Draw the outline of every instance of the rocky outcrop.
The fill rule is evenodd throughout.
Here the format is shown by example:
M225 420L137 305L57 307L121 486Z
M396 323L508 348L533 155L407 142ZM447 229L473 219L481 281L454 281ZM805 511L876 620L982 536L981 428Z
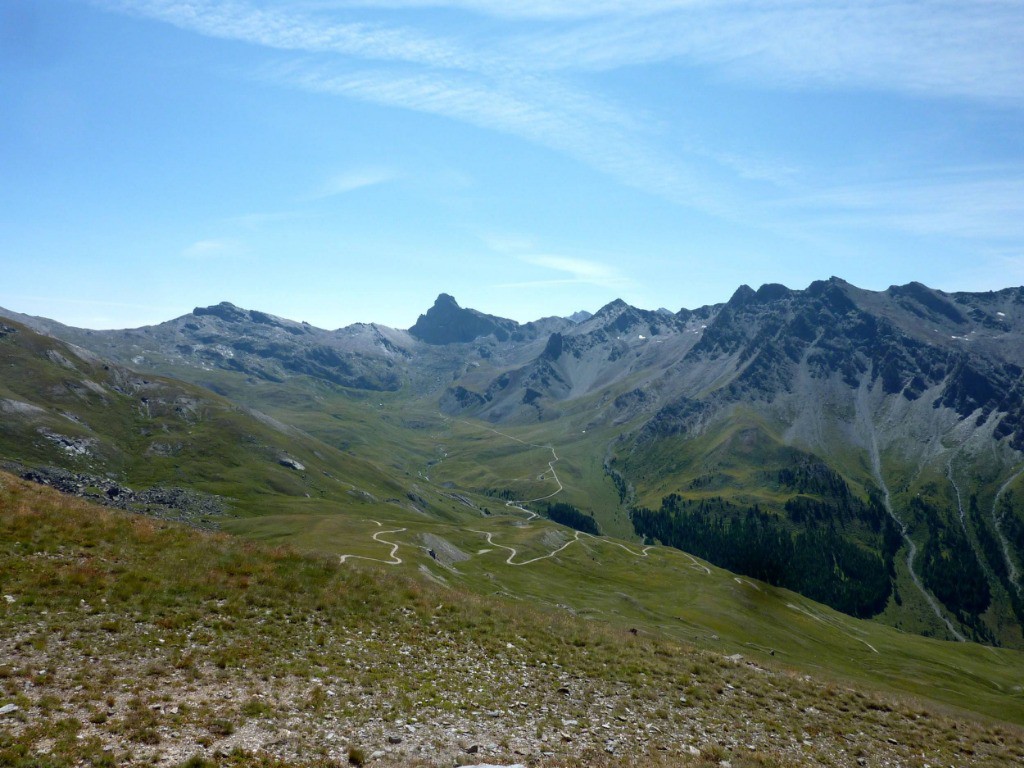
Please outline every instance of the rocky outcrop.
M470 342L481 337L492 335L500 342L507 341L519 327L518 322L482 313L475 310L460 307L452 296L442 293L438 297L431 309L419 317L417 321L408 331L412 336L428 344L441 345Z
M70 471L56 467L45 466L29 469L12 462L2 462L0 468L18 475L23 479L51 487L63 493L87 499L92 502L157 518L182 522L207 528L218 527L215 518L223 517L227 512L226 504L219 497L186 488L157 486L141 491L136 491L108 477Z

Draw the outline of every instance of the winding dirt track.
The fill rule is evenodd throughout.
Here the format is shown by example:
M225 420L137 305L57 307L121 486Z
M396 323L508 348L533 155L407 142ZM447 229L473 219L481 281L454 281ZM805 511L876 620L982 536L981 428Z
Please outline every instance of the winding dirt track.
M550 499L563 491L564 487L559 478L554 465L560 460L554 446L534 444L492 428L460 420L464 424L482 429L529 447L550 450L553 459L547 463L548 469L540 477L550 474L558 488L551 493L534 499L509 500L505 502L505 508L525 513L527 522L539 518L537 513L525 508L524 504ZM493 532L468 529L485 537L490 546L504 550L510 553L504 562L511 566L523 566L553 557L584 536L609 545L619 547L635 557L646 558L652 546L644 546L638 553L624 544L579 531L567 542L549 553L520 562L514 562L518 552L515 548L493 542ZM404 532L406 528L379 531L371 535L374 541L391 546L391 552L388 560L352 554L340 555L338 560L343 563L350 559L358 559L392 565L400 565L403 561L397 554L401 544L379 538L381 535ZM710 569L702 565L691 556L687 554L695 568L700 569L711 575ZM379 527L383 527L381 523L375 520L369 520ZM490 550L482 550L477 554L483 554Z
M832 619L827 619L793 603L787 603L788 607L807 616L812 619L840 632L850 638L864 644L874 653L881 655L875 647L865 640L857 636L839 621Z
M404 532L408 528L399 528L397 529L379 531L373 534L371 538L377 542L391 546L390 559L386 560L364 556L351 554L339 555L339 562L344 563L349 559L358 559L392 565L399 565L404 561L396 555L400 545L399 543L380 539L381 535ZM369 520L378 526L382 527L381 523L375 520Z
M529 447L551 450L552 459L548 464L548 471L558 487L555 491L547 495L532 499L511 500L505 503L506 508L519 510L529 515L527 522L540 516L535 512L525 509L522 505L528 503L546 500L552 498L565 490L553 466L560 460L553 446L530 443L521 439L495 429L463 420L459 420L459 423L485 430L514 441ZM548 473L544 472L541 477Z
M645 546L638 554L625 545L618 542L610 541L602 537L597 537L581 531L576 531L574 537L564 544L547 554L520 562L513 562L518 552L515 548L493 542L493 533L474 529L467 529L473 532L485 536L487 543L493 547L505 550L511 553L504 563L513 566L521 566L530 564L541 560L550 558L564 550L584 536L597 541L622 548L630 554L636 557L648 557L648 551L653 547Z

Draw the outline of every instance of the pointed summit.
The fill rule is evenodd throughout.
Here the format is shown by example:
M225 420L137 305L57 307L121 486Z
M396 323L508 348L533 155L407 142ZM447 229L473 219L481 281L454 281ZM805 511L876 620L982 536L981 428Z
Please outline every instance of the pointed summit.
M616 298L616 299L601 307L593 316L596 317L612 317L616 316L625 310L629 308L629 306L625 301L620 298Z
M452 295L441 293L427 312L419 317L416 323L409 329L409 333L416 338L429 344L439 345L470 342L477 338L493 334L500 341L505 341L519 326L515 321L485 314L472 309L461 308Z
M457 310L461 308L454 297L449 294L443 292L439 294L434 303L433 308L442 308L449 307Z
M737 289L727 303L728 307L740 307L745 305L755 298L756 294L754 290L746 284L742 284Z

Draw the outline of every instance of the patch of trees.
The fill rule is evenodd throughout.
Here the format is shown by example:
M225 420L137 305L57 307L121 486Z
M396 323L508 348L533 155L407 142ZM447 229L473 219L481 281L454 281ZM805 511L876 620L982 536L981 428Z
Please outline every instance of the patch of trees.
M632 487L621 472L611 466L611 462L606 462L604 466L605 473L612 481L617 491L620 503L627 503L631 502L634 494Z
M1011 490L1005 494L1000 500L997 512L1004 534L1008 540L1011 548L1019 561L1024 559L1024 521L1014 513L1013 495Z
M800 493L812 493L839 499L849 499L851 495L846 482L841 476L825 464L819 461L805 460L798 464L780 469L777 473L777 480L780 485Z
M973 626L978 624L977 617L986 611L991 601L991 595L988 580L962 527L957 523L946 523L938 509L919 497L914 497L910 503L911 510L926 521L929 531L929 537L923 549L921 563L921 576L928 589L952 612L964 623Z
M481 491L486 495L513 502L517 501L521 495L514 490L506 488L502 489L494 489L488 488Z
M802 494L793 497L785 503L784 508L793 522L800 525L830 524L837 523L843 528L850 522L863 522L875 534L881 533L884 522L889 518L881 501L873 496L866 503L851 493L845 479L822 462L805 461L790 467L783 468L776 473L776 479L780 487Z
M591 516L582 512L578 508L566 503L559 502L547 505L546 516L553 521L582 532L600 536L600 529L595 519Z
M775 515L764 513L757 504L745 508L720 498L689 500L672 493L663 499L660 510L636 507L630 512L634 528L639 535L687 551L726 569L796 591L848 614L860 617L874 616L884 608L892 591L893 558L900 545L899 534L884 530L878 541L882 554L871 552L840 533L832 524L812 527L794 533L786 522Z
M996 578L1001 583L1008 593L1012 609L1018 620L1024 625L1024 604L1011 581L1003 549L996 536L989 522L982 514L979 509L976 495L972 494L969 501L969 516L972 526L976 533L982 554Z
M784 508L793 522L800 525L839 525L842 529L851 523L862 523L875 534L879 534L888 516L883 507L874 502L866 504L856 499L837 499L826 501L802 495L793 497L784 504Z

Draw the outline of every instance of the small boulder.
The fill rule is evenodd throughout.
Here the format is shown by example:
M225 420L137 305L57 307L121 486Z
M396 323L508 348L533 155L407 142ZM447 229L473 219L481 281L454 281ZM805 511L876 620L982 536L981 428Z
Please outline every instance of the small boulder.
M298 471L305 471L305 466L295 459L287 456L281 456L278 460L279 464L285 467Z

